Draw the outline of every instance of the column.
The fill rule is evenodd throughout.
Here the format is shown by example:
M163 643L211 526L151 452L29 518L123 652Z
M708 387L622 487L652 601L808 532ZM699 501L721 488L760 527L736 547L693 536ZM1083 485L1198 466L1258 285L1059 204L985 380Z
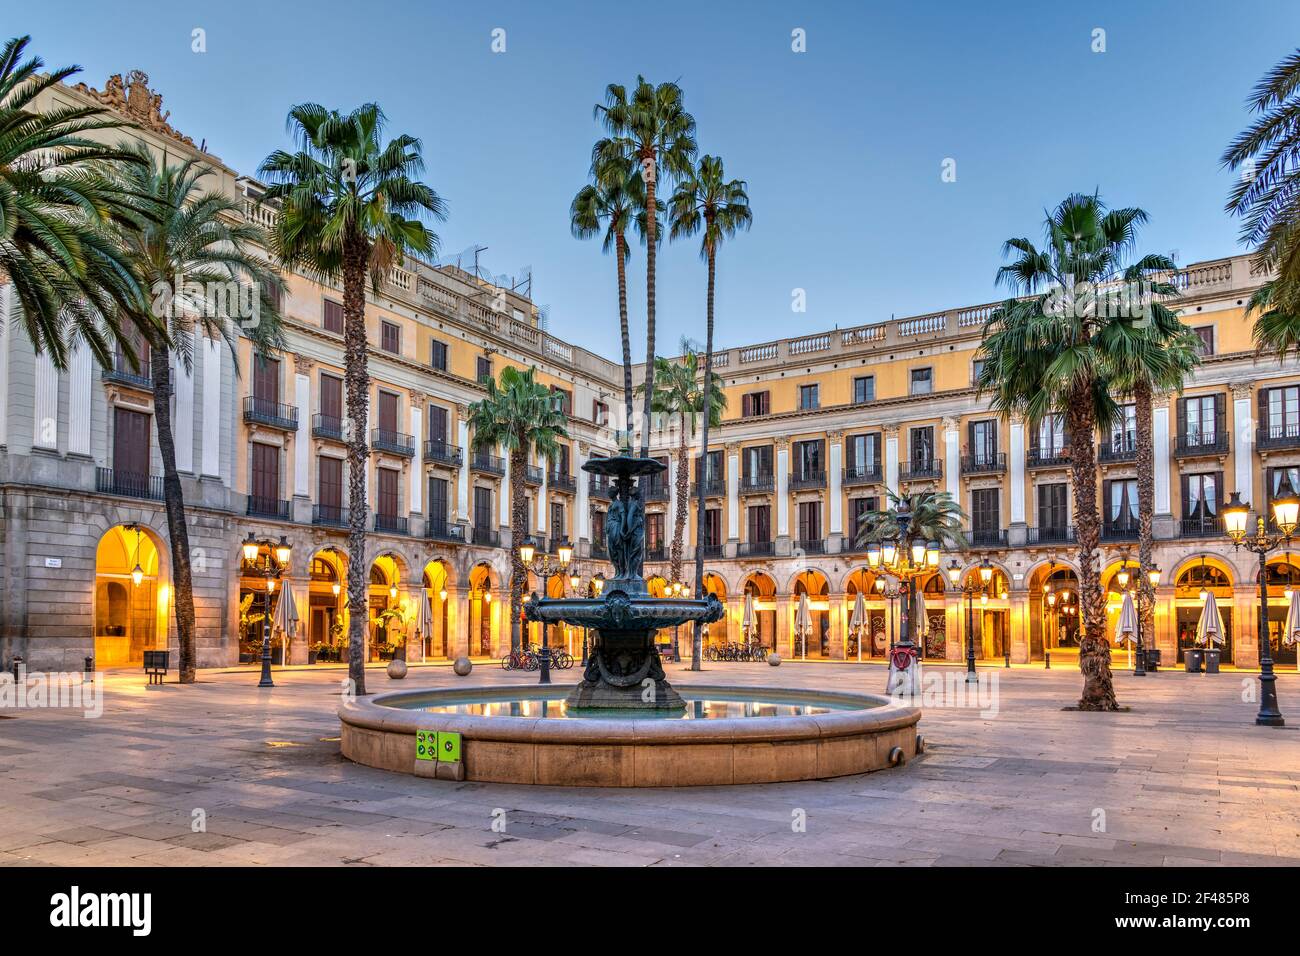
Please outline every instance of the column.
M833 432L831 436L828 453L829 525L829 536L843 535L843 501L842 484L843 432Z
M790 596L778 594L774 599L776 610L776 651L786 660L794 659L797 655L797 648L793 648L791 643L794 637L793 624L794 607Z
M846 610L845 593L829 593L829 608L830 658L843 661L846 657L847 637L847 622L852 610Z
M457 476L457 512L459 520L468 521L470 512L470 489L471 453L468 423L466 418L467 410L465 406L457 406L457 443L462 453L462 463Z
M1010 520L1012 524L1025 524L1025 495L1026 473L1024 420L1018 417L1010 421L1010 447L1009 451L1010 489Z
M68 434L68 454L89 456L91 452L91 438L90 433L91 417L92 359L89 348L79 339L72 348L68 364L69 397Z
M738 498L739 482L739 457L738 446L730 444L727 448L727 465L726 470L727 492L727 534L729 540L736 540L739 536L739 502Z
M424 472L423 463L422 420L422 399L413 398L409 409L409 425L415 451L411 467L408 511L414 513L422 513L422 488Z
M448 587L448 615L447 626L450 636L448 643L449 653L453 660L460 656L470 656L470 642L469 629L473 624L467 588L463 589Z
M953 499L960 503L960 431L958 418L943 418L945 449L945 457L944 468L946 480L946 489Z
M1153 414L1152 430L1153 434L1154 486L1153 516L1169 516L1171 509L1170 480L1170 441L1168 396L1157 396Z
M588 497L588 475L581 468L587 462L589 447L586 442L577 442L575 462L576 504L575 526L578 541L588 540L590 536L589 523L590 519Z
M223 355L221 343L201 334L200 350L202 364L201 473L203 477L220 478L220 444L222 369Z
M33 447L57 450L58 430L57 426L58 404L58 373L47 349L35 357L34 405L33 426Z
M194 474L194 435L195 413L194 396L195 384L194 379L198 348L201 344L201 336L196 329L188 365L179 355L175 360L173 373L174 381L175 406L173 420L176 466L179 473Z
M789 497L790 456L788 439L777 442L775 483L776 495L776 534L778 538L786 538L790 536L789 521L790 502Z
M898 434L899 426L895 424L884 425L883 431L885 438L885 462L884 477L886 489L899 492L899 461Z
M298 408L298 425L294 441L293 467L294 471L294 497L309 497L309 473L311 390L310 363L300 359L295 359L295 402Z
M1252 416L1251 384L1246 382L1232 384L1235 450L1234 490L1240 492L1243 501L1256 501L1257 497L1254 493L1254 455L1255 431Z

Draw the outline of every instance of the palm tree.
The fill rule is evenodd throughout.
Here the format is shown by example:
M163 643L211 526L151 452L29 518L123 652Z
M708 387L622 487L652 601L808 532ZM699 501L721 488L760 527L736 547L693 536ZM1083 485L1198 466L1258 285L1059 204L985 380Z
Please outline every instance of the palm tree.
M1154 590L1147 573L1153 566L1153 521L1155 492L1153 418L1153 395L1158 392L1181 391L1185 379L1201 362L1199 337L1163 302L1176 296L1176 287L1160 276L1151 277L1130 269L1125 276L1128 283L1146 283L1151 295L1147 322L1115 323L1111 337L1114 344L1110 356L1114 386L1119 393L1131 395L1134 400L1139 531L1139 573L1137 579L1144 600L1140 602L1140 629L1143 634L1154 636ZM1149 257L1153 264L1161 257Z
M123 189L138 198L144 212L136 228L122 230L121 239L131 267L140 284L151 292L152 302L131 316L140 326L156 319L163 327L151 343L150 367L154 396L154 416L164 474L163 489L170 541L182 684L194 682L196 661L194 600L185 506L177 467L169 397L171 393L170 354L173 350L187 369L192 369L195 326L212 339L222 338L235 354L237 342L233 324L237 320L260 353L280 344L280 318L272 291L281 288L280 279L268 270L259 250L266 247L268 239L259 227L245 221L239 203L218 192L205 192L201 186L212 171L192 160L176 166L156 164L146 146L136 146L139 162L123 166L121 181ZM251 312L252 296L234 291L233 284L247 282L258 297L257 312Z
M611 84L606 88L606 102L594 106L594 115L602 121L609 136L598 141L593 148L591 169L616 177L623 176L623 161L640 171L645 187L647 266L647 349L645 392L640 455L646 458L649 448L649 422L652 409L656 325L657 179L662 171L666 181L689 174L691 161L696 151L694 118L683 108L681 88L675 83L651 84L639 75L630 100L623 85Z
M384 114L376 104L365 104L347 115L307 102L290 108L288 123L299 145L296 152L277 150L265 159L259 172L271 183L263 200L282 204L272 239L272 252L284 268L300 267L326 281L342 280L344 305L345 384L348 419L349 562L348 567L349 675L356 693L364 693L364 652L367 605L366 518L365 478L368 459L368 362L364 305L367 273L376 293L392 267L401 264L407 254L434 256L439 240L424 221L446 219L443 201L430 187L414 178L424 170L421 141L404 133L383 144Z
M1124 316L1125 279L1167 272L1173 264L1164 256L1143 256L1124 266L1147 214L1136 207L1108 211L1098 196L1077 194L1067 197L1048 217L1045 224L1046 246L1040 251L1027 237L1007 240L1003 253L1017 257L998 271L997 280L1018 295L991 311L979 353L985 361L977 384L980 395L991 395L991 406L1005 417L1023 415L1032 428L1051 414L1063 415L1069 440L1083 629L1080 645L1080 667L1085 682L1078 705L1081 710L1117 710L1105 630L1105 607L1096 558L1100 537L1096 437L1098 426L1108 428L1118 419L1119 409L1112 395L1115 370L1110 357L1123 347L1141 314ZM1118 284L1119 296L1104 291Z
M1277 303L1276 283L1268 280L1253 293L1247 303L1247 315L1258 314L1253 327L1253 336L1257 354L1274 354L1281 363L1291 352L1300 353L1300 312L1293 312Z
M512 650L520 647L519 625L523 591L527 580L527 572L519 552L527 527L526 468L530 451L534 451L539 459L552 456L558 452L558 439L567 439L566 418L557 395L536 380L536 366L523 371L508 365L500 371L499 383L490 379L486 382L487 396L469 407L468 424L474 433L473 444L476 450L500 445L508 454L510 467L511 559L511 634Z
M635 221L645 240L645 186L638 170L623 156L602 160L605 165L592 171L593 182L583 187L570 205L570 225L573 235L582 240L603 235L602 252L615 252L618 284L619 312L624 370L624 391L625 419L629 447L633 415L632 363L627 303L626 261L631 253L626 234L630 225Z
M1278 316L1300 316L1300 173L1300 128L1295 121L1300 108L1300 50L1294 51L1262 77L1246 103L1258 119L1232 140L1222 157L1223 166L1241 173L1225 207L1229 213L1243 218L1241 240L1254 248L1254 268L1261 274L1277 271L1268 299Z
M706 393L712 391L712 370L716 263L718 248L724 239L732 238L740 229L749 230L752 218L745 182L741 180L725 180L722 158L706 155L700 159L697 169L689 169L683 176L670 202L671 234L672 239L702 233L700 256L707 263L706 338L704 373ZM700 480L697 502L697 537L695 553L695 592L703 595L703 551L701 546L705 514L705 481ZM702 626L697 622L694 629L691 669L699 671L702 655ZM706 419L703 426L701 456L702 467L707 467L710 422Z
M65 369L70 342L83 341L101 366L112 365L115 341L123 340L122 315L134 315L145 338L152 338L159 326L137 307L145 296L127 265L112 227L130 225L136 215L134 199L123 194L113 181L112 167L139 162L133 152L91 140L84 134L122 128L123 122L99 107L60 106L43 113L31 109L37 97L80 71L75 65L41 74L44 63L38 56L22 60L31 37L10 39L0 53L0 283L13 283L25 332L38 353L48 353L56 368ZM127 344L123 350L134 363L136 354Z
M689 501L689 438L694 436L698 420L704 409L704 391L699 370L699 354L686 339L682 341L683 356L680 363L656 356L652 411L666 418L677 418L679 422L674 528L670 556L670 575L672 581L680 581ZM726 398L720 383L714 380L710 391L708 420L714 426L719 425L726 406Z

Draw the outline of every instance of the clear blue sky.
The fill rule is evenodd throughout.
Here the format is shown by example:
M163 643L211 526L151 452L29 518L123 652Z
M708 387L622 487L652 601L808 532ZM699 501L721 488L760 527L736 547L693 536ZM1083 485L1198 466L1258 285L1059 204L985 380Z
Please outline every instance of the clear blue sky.
M619 353L613 260L568 233L567 204L586 178L590 144L600 134L590 112L608 82L677 79L696 119L701 150L723 155L729 175L748 180L755 227L721 252L717 342L726 346L990 300L1004 238L1039 234L1043 210L1071 191L1099 189L1111 205L1141 205L1152 217L1142 245L1188 262L1237 252L1237 227L1222 211L1230 179L1218 166L1223 146L1247 121L1242 102L1261 74L1300 42L1300 4L1289 2L866 3L564 2L316 2L307 5L227 0L217 3L63 1L14 7L5 31L32 33L36 50L52 65L80 64L96 88L111 73L143 68L164 97L174 124L242 172L253 173L266 152L285 144L284 117L289 104L308 99L341 108L376 99L396 130L423 138L430 182L450 204L450 219L439 229L445 254L480 243L493 273L533 266L536 301L550 306L552 332L613 357ZM668 248L659 259L659 341L671 352L681 334L703 338L704 272L694 243ZM633 339L644 352L644 260L631 262ZM206 29L208 52L191 53L191 29ZM793 288L807 290L807 313L790 312ZM791 52L791 29L806 29L807 53ZM506 53L490 51L492 29L506 30ZM943 159L956 159L957 182L941 182ZM1092 30L1106 30L1106 53L1092 53Z

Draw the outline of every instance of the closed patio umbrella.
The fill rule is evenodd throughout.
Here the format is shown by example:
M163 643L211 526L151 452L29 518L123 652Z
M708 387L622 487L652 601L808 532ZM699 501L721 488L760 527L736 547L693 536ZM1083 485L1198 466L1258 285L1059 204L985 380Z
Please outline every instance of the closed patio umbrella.
M857 643L857 657L860 664L862 657L862 645L868 621L864 596L860 589L856 595L854 605L849 624L850 632L855 636Z
M1289 603L1285 627L1282 638L1285 644L1294 645L1300 637L1300 590L1294 590Z
M1208 592L1201 616L1197 626L1195 641L1198 646L1208 646L1209 642L1219 645L1223 645L1225 641L1225 629L1213 592Z
M280 632L284 644L283 663L288 663L288 651L289 643L294 635L299 620L295 597L289 580L284 580L280 587L280 594L273 619L273 629Z
M1133 600L1131 591L1125 591L1116 627L1115 640L1117 644L1127 643L1129 647L1130 667L1132 664L1132 653L1139 625L1135 606Z
M742 633L746 636L747 641L753 636L753 632L757 630L753 597L752 593L746 593L743 610L741 626Z
M795 621L795 629L801 640L801 658L806 659L806 639L812 628L812 622L807 592L801 594Z
M919 582L914 579L913 588L915 592L914 611L914 616L911 626L912 639L914 643L923 645L926 632L928 628L928 622L926 604L923 590L918 586Z
M418 604L414 626L414 634L420 645L422 659L424 657L424 642L430 639L432 635L432 624L433 618L430 603L430 595L421 588L418 593Z

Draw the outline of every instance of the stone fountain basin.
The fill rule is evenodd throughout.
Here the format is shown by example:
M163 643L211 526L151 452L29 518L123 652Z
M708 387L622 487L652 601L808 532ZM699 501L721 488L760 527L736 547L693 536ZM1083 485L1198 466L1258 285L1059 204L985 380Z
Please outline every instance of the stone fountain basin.
M433 713L409 708L416 699L423 706L474 701L562 699L573 687L559 684L533 688L490 686L441 691L403 691L343 702L339 708L342 754L356 763L401 773L432 776L430 762L416 760L416 730L459 732L462 736L462 779L513 784L602 787L661 787L748 784L820 779L879 770L915 756L920 709L882 696L763 687L692 685L686 691L693 700L712 694L780 703L847 708L814 715L687 720L655 718L544 718Z

